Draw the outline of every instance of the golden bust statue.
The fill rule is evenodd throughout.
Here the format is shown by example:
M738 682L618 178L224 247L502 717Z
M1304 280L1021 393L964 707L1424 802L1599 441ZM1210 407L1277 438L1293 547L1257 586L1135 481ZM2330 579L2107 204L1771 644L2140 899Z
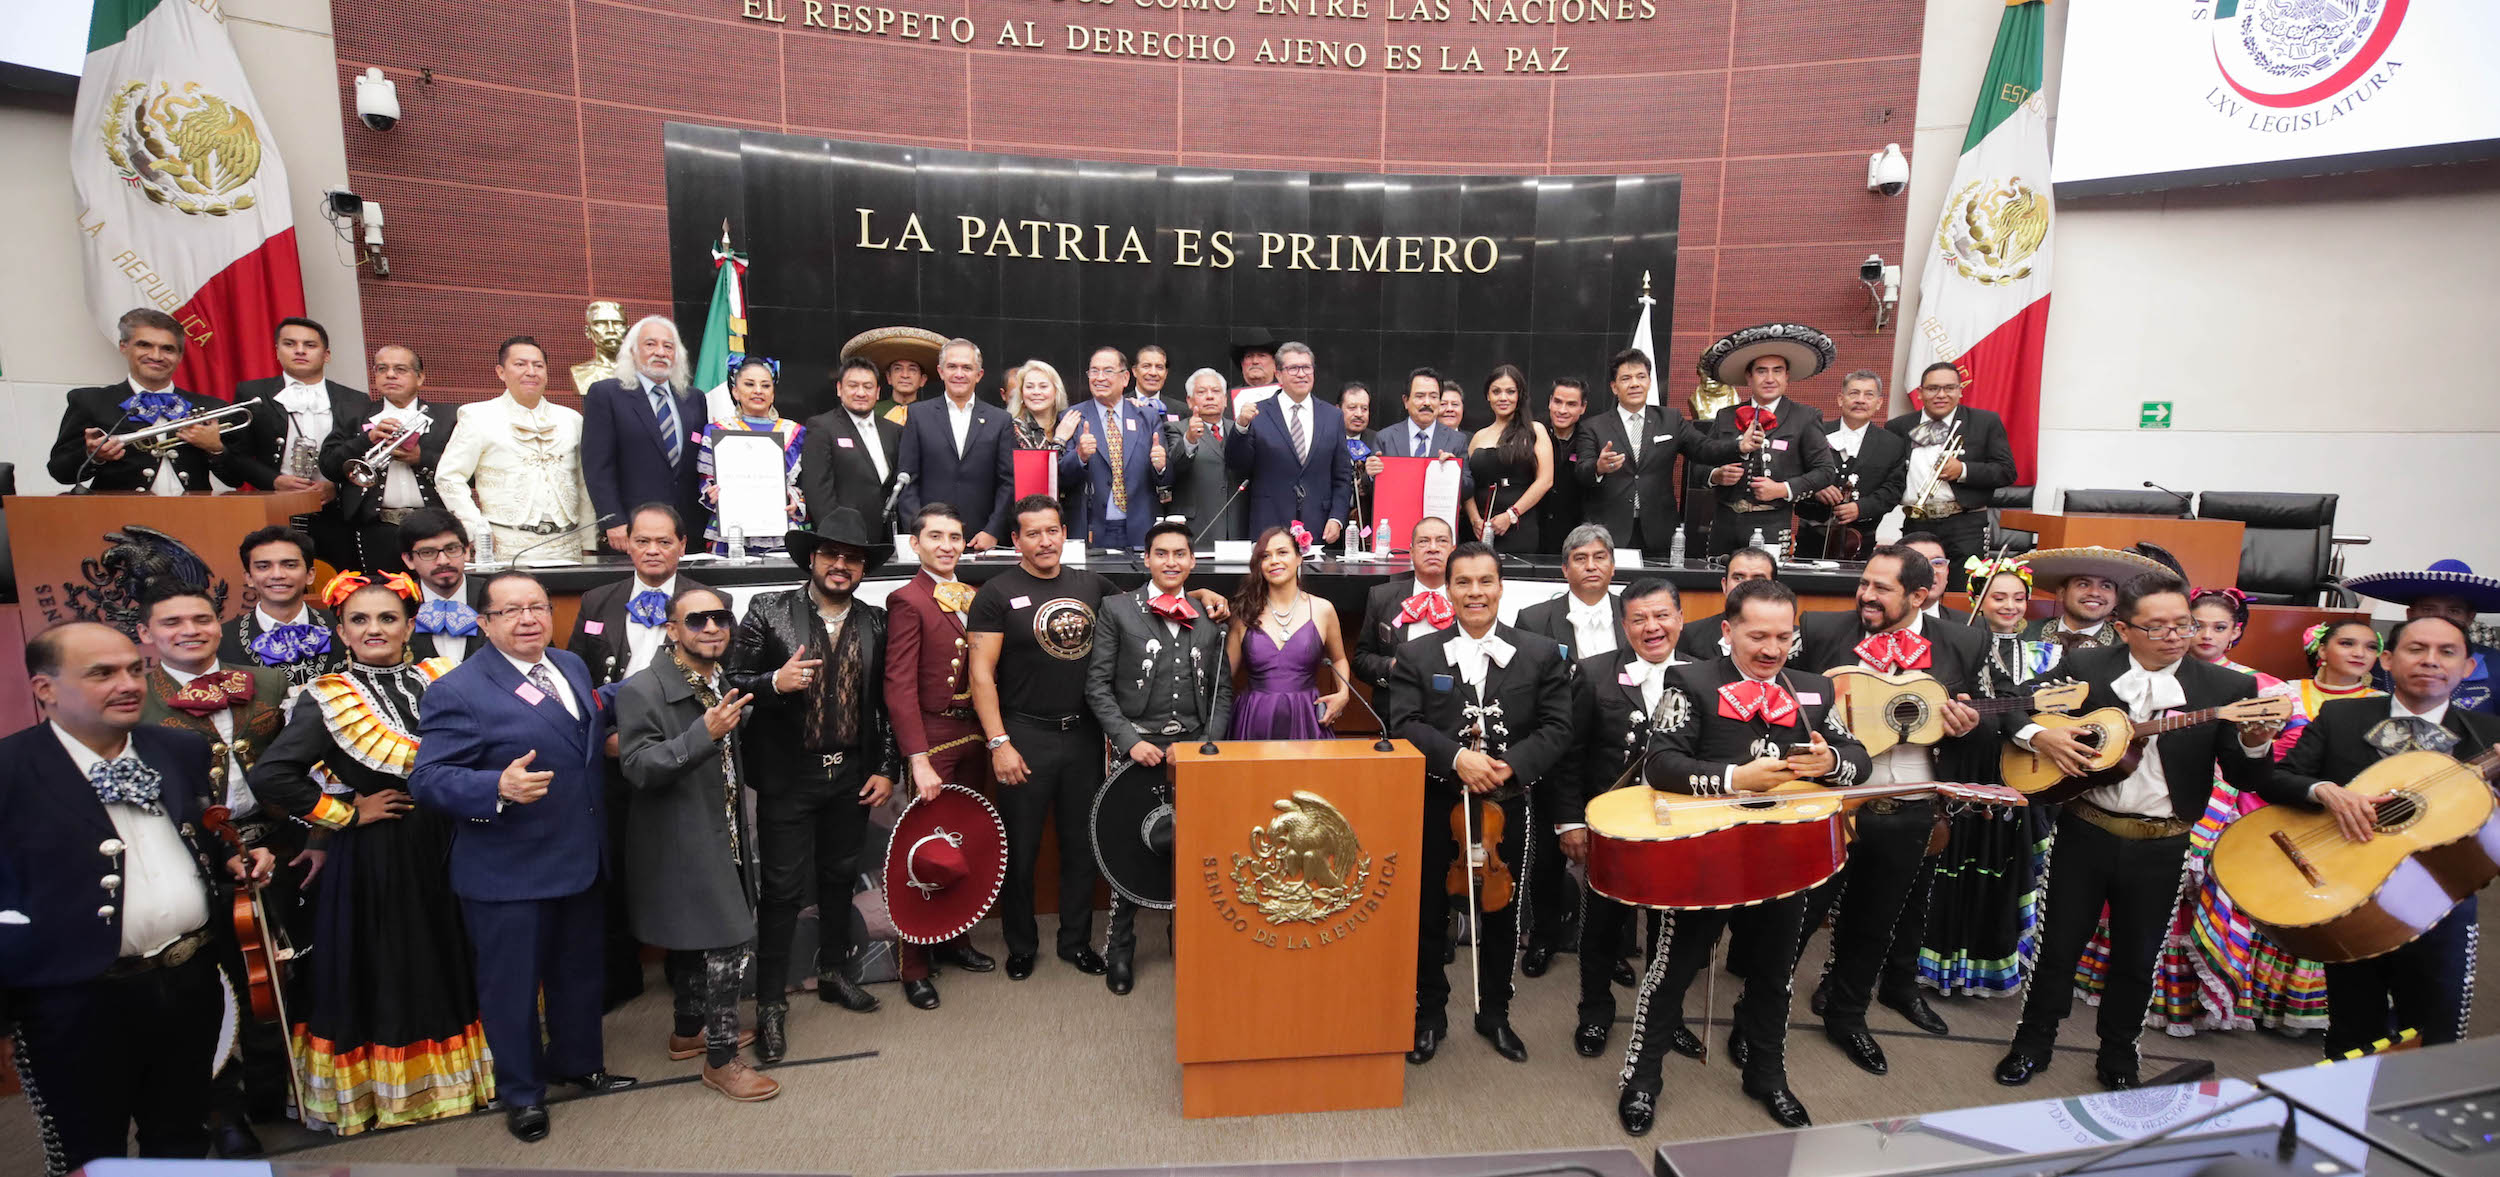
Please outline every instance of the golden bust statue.
M585 396L592 384L612 376L619 349L627 327L620 302L597 299L587 305L585 334L595 348L593 357L572 367L571 374L577 393Z
M1690 405L1693 421L1707 425L1718 411L1736 403L1745 390L1719 383L1704 373L1691 396Z

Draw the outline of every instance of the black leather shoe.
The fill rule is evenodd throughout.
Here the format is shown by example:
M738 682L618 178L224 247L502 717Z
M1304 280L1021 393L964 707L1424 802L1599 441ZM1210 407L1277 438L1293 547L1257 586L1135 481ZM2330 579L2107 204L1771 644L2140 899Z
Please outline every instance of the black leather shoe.
M1610 976L1613 984L1630 989L1638 983L1638 974L1629 960L1618 959L1613 966Z
M1625 1132L1633 1136L1645 1136L1651 1129L1655 1120L1656 1097L1650 1093L1626 1090L1622 1093L1618 1102L1618 1118Z
M821 1002L838 1005L853 1012L872 1012L879 1008L880 1000L838 972L820 976L817 997Z
M1060 959L1088 975L1104 975L1107 970L1107 964L1101 956L1089 948L1083 948L1072 952L1064 950L1058 953Z
M1828 1006L1829 992L1827 983L1819 983L1809 998L1809 1009L1813 1015L1820 1017L1825 1014Z
M1731 1034L1727 1049L1727 1058L1732 1066L1741 1071L1746 1067L1750 1056L1750 1043L1739 1035Z
M925 1010L937 1008L940 1004L940 995L932 980L924 979L902 981L902 991L909 1003L916 1008Z
M1897 1013L1914 1027L1933 1035L1947 1035L1950 1031L1948 1024L1920 994L1913 993L1896 998L1890 997L1881 999L1881 1004Z
M1030 977L1035 969L1036 955L1031 953L1011 953L1007 958L1005 970L1010 980L1021 981Z
M1126 995L1133 991L1134 983L1133 957L1125 953L1113 955L1106 960L1105 977L1106 986L1114 995Z
M544 1105L523 1105L506 1108L507 1130L516 1139L524 1143L535 1143L546 1138L549 1134L550 1126L548 1111Z
M997 966L996 960L967 943L938 947L932 953L932 957L936 962L974 973L986 973L994 970Z
M1553 948L1542 944L1535 944L1528 947L1523 955L1521 963L1521 971L1525 976L1533 978L1542 976L1547 972L1554 954Z
M1685 1057L1697 1060L1704 1059L1705 1047L1702 1041L1687 1027L1678 1024L1670 1033L1669 1046L1674 1052Z
M576 1076L558 1077L557 1082L577 1088L589 1094L603 1094L628 1089L637 1085L638 1079L634 1077L599 1071Z
M1835 1030L1826 1028L1825 1037L1861 1069L1873 1075L1882 1076L1888 1073L1888 1062L1876 1038L1866 1030Z
M1766 1110L1774 1121L1783 1127L1793 1129L1811 1126L1811 1120L1805 1108L1789 1088L1782 1086L1753 1096Z
M1524 1043L1515 1032L1506 1018L1496 1019L1478 1018L1475 1023L1475 1031L1493 1045L1498 1054L1511 1062L1526 1062L1527 1052Z
M246 1122L224 1122L217 1125L214 1131L213 1146L215 1155L222 1159L237 1159L261 1156L265 1150L263 1144Z
M2018 1048L2009 1051L1998 1063L1993 1073L1996 1083L2006 1086L2019 1086L2027 1084L2032 1078L2048 1069L2052 1060L2046 1055L2035 1056Z
M2105 1090L2120 1091L2134 1089L2142 1086L2142 1081L2139 1072L2133 1067L2121 1070L2096 1067L2096 1079Z
M1576 1053L1582 1057L1597 1057L1605 1050L1610 1034L1611 1024L1599 1022L1583 1022L1576 1027L1573 1040Z
M1412 1065L1422 1065L1431 1061L1437 1053L1444 1030L1436 1027L1418 1027L1414 1034L1413 1048L1406 1055L1406 1061Z
M788 1046L786 1023L788 1008L784 1002L757 1005L756 1037L754 1045L758 1061L766 1064L777 1063L787 1056Z

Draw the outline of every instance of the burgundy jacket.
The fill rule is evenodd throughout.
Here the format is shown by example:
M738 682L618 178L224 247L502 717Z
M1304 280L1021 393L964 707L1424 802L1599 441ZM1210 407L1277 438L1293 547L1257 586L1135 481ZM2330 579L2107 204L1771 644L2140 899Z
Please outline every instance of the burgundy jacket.
M980 728L972 716L970 658L963 614L947 614L936 602L934 577L924 569L888 597L888 648L885 670L887 705L901 755L905 757L939 750L938 746L979 740Z

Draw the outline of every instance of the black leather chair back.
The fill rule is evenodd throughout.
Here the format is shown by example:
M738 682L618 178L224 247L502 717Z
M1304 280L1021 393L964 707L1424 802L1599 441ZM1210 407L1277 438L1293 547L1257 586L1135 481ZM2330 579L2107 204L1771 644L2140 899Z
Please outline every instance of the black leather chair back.
M2332 538L2338 500L2337 494L2207 491L2199 497L2201 518L2243 522L2245 531L2237 585L2256 603L2313 605L2332 587L2328 584L2332 555Z
M17 603L19 599L9 538L8 524L4 510L0 512L0 603ZM0 495L16 495L14 463L0 462Z
M1992 489L1989 506L1990 522L1986 541L1989 553L1993 554L2001 549L2011 554L2023 554L2037 549L2038 538L2035 532L2005 528L2001 522L2001 513L2006 510L2029 510L2033 508L2035 487L2031 486L2008 486Z
M2163 516L2183 519L2190 514L2189 506L2180 496L2156 489L2069 489L2064 492L2063 514L2118 514Z

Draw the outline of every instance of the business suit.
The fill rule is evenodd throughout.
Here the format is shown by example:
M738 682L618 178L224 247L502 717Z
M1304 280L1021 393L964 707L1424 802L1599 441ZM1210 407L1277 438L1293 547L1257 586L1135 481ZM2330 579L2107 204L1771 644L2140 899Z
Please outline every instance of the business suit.
M1063 490L1073 484L1084 488L1079 495L1084 504L1083 530L1077 531L1091 547L1143 550L1145 537L1159 513L1156 489L1171 486L1172 474L1168 448L1164 468L1157 470L1150 455L1160 435L1156 427L1158 418L1124 398L1110 411L1093 399L1067 410L1081 421L1078 434L1070 439L1058 458ZM1120 468L1116 473L1126 503L1122 520L1109 520L1114 475L1108 440L1116 430L1121 443ZM1097 445L1091 459L1082 456L1081 438L1090 433Z
M1837 420L1825 422L1827 444L1831 444L1835 460L1835 476L1832 485L1854 494L1859 508L1856 521L1843 525L1831 524L1835 508L1810 495L1799 499L1796 508L1800 534L1797 550L1802 557L1822 557L1831 527L1842 526L1859 534L1858 560L1876 546L1876 530L1886 515L1899 506L1904 487L1908 452L1906 440L1871 421L1861 434L1854 453L1844 453L1835 442L1844 424Z
M681 513L690 535L703 535L709 514L699 495L698 440L706 421L705 396L690 389L669 389L676 414L676 433L681 435L678 460L671 463L651 397L638 374L629 386L613 377L594 383L583 397L580 465L596 516L596 530L628 526L632 509L648 501L669 502Z
M1227 468L1227 438L1237 427L1227 420L1205 422L1201 439L1194 444L1188 441L1189 417L1166 420L1163 427L1174 496L1171 511L1188 519L1198 542L1245 540L1251 538L1246 532L1247 495L1234 495L1241 483Z
M1538 877L1532 881L1538 897L1527 942L1534 948L1550 949L1565 938L1564 924L1571 918L1577 899L1561 855L1556 826L1570 820L1559 816L1538 822L1530 834L1534 838ZM1624 605L1621 596L1610 592L1606 601L1612 617L1612 646L1605 652L1583 649L1568 612L1576 599L1569 591L1518 611L1516 628L1555 641L1562 652L1572 681L1576 707L1589 685L1580 681L1580 662L1598 654L1623 652L1629 646L1623 629ZM1544 971L1541 962L1531 976Z
M52 480L70 487L84 483L94 491L142 491L150 489L157 462L146 454L126 446L123 456L110 462L90 463L83 431L94 427L109 436L133 432L146 426L121 406L138 394L128 379L110 385L75 389L67 393L58 433L45 466ZM213 491L210 475L230 488L239 488L247 481L238 464L244 461L248 429L225 435L223 452L214 455L187 444L176 444L169 455L186 491ZM181 416L192 416L224 407L224 402L171 385L168 390L184 400Z
M1758 529L1775 548L1782 533L1792 528L1794 506L1832 483L1838 471L1819 410L1786 396L1771 408L1777 424L1764 431L1764 448L1752 455L1742 453L1738 409L1756 407L1750 401L1720 409L1694 453L1699 463L1713 467L1747 459L1748 472L1733 485L1712 487L1716 502L1708 554L1716 558L1748 545L1751 533ZM1749 484L1755 468L1765 469L1770 480L1785 483L1789 493L1786 499L1756 499Z
M340 515L353 533L357 558L354 567L380 575L406 569L400 551L397 513L418 506L444 508L434 474L452 430L453 413L449 407L416 399L411 407L425 413L433 423L418 439L416 461L406 464L395 451L381 481L369 488L356 486L348 477L347 463L362 458L374 445L366 436L366 427L390 405L382 398L366 400L353 414L334 416L334 428L319 450L319 466L323 476L336 485ZM394 508L385 507L392 472L405 466L411 471L419 502Z
M847 409L839 406L806 422L799 479L803 500L813 523L821 527L834 507L849 506L871 523L872 531L909 530L910 520L888 521L883 519L886 498L896 483L903 426L875 414L869 420L874 439L871 443ZM882 475L865 446L875 443L884 461Z
M474 948L480 1010L495 1063L498 1094L508 1109L543 1105L549 1080L603 1072L601 955L607 846L603 765L607 717L594 702L592 682L580 657L548 648L541 663L568 689L576 716L556 698L531 685L502 652L488 648L434 681L425 693L420 746L409 784L414 800L453 819L449 872ZM534 752L529 770L554 773L543 796L530 804L504 803L499 792L499 776L512 761ZM541 1044L540 996L543 987L546 1042Z
M1905 531L1930 531L1944 542L1949 568L1958 573L1967 557L1984 554L1987 514L1993 490L2016 483L2017 473L2008 435L1998 414L1961 405L1943 421L1948 429L1957 422L1961 427L1963 475L1947 485L1957 512L1940 518L1908 512L1904 524ZM1916 411L1886 421L1885 429L1908 442L1926 414ZM1905 496L1921 488L1919 479L1910 478L1903 492ZM1915 506L1904 499L1904 507Z
M2418 1030L2425 1045L2439 1045L2464 1038L2471 1012L2478 913L2477 897L2468 895L2426 933L2394 951L2368 959L2326 964L2328 1016L2324 1053L2330 1060L2406 1028ZM2310 789L2320 782L2348 783L2383 757L2368 735L2393 714L2393 697L2337 699L2324 704L2271 774L2276 790L2268 800L2316 812L2320 807L2307 800ZM2460 761L2473 759L2500 743L2500 720L2450 704L2439 725L2457 740L2447 754Z
M1281 392L1259 403L1248 428L1231 432L1227 438L1227 463L1231 469L1245 473L1249 481L1247 530L1253 538L1267 529L1300 522L1314 539L1324 539L1328 522L1342 519L1349 508L1351 488L1350 458L1343 444L1342 412L1316 395L1305 398L1307 450L1297 457L1287 422L1292 398Z
M1005 410L974 397L970 406L970 420L960 452L955 444L947 396L925 397L911 405L897 446L898 469L912 477L898 499L898 515L907 528L925 503L944 502L954 506L963 519L968 539L986 532L1003 547L1012 540L1012 524L1007 515L1014 489L1013 461L1016 439Z
M1462 512L1466 500L1473 495L1474 483L1466 464L1469 435L1459 430L1435 423L1428 434L1426 446L1420 451L1416 448L1412 420L1408 417L1377 431L1379 453L1385 457L1425 457L1445 453L1460 459L1460 487L1459 496ZM1449 520L1454 530L1466 522L1461 518Z
M179 963L108 976L122 959L123 907L135 899L123 876L138 876L112 814L49 723L38 723L0 740L0 907L21 918L0 923L0 994L20 1044L14 1062L37 1120L48 1174L62 1174L94 1159L125 1157L134 1120L140 1156L201 1159L210 1151L211 1059L219 1040L222 1002L216 961L232 949L229 882L222 866L234 852L202 827L202 800L209 790L207 745L194 733L143 726L130 733L130 751L161 775L163 817L180 839L210 918L185 936L206 932L209 942ZM182 941L149 959L169 962Z
M1702 434L1671 409L1648 403L1643 409L1637 458L1621 407L1589 412L1576 429L1576 462L1585 520L1606 527L1615 545L1651 553L1668 553L1680 518L1676 505L1674 473L1678 454L1690 455ZM1599 460L1608 447L1626 460L1613 473L1600 473Z

